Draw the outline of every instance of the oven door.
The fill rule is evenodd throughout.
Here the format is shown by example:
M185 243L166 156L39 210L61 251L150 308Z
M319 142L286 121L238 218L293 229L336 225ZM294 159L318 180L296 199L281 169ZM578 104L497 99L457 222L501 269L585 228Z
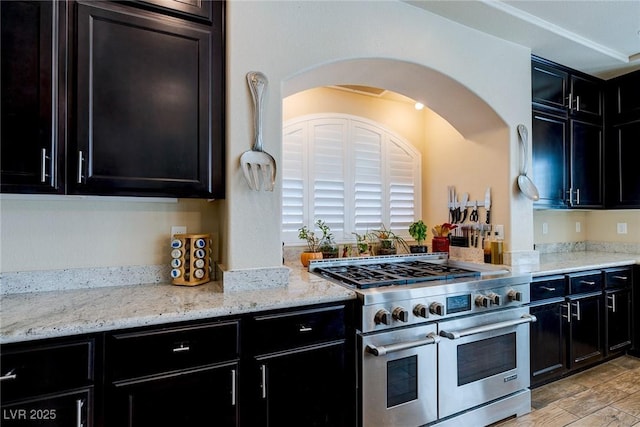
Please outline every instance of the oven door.
M439 417L443 418L527 388L530 382L529 323L536 320L529 313L528 307L521 307L446 321L439 323L439 333L441 340L439 347Z
M437 420L437 344L440 339L437 334L436 324L430 324L368 335L358 335L359 347L361 388L360 399L360 413L361 425L368 427L379 426L416 426Z

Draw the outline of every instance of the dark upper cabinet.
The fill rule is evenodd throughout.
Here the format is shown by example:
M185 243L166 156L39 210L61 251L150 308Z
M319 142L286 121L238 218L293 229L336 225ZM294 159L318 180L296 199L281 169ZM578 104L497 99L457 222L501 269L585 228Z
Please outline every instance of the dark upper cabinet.
M64 61L66 37L66 2L4 1L0 3L1 53L1 162L0 179L2 192L47 193L60 193L64 191L64 176L61 172L64 164L64 136L65 66Z
M532 57L532 138L533 176L540 193L540 200L534 203L537 208L604 208L605 193L604 188L605 161L604 152L604 126L603 81L587 76L541 58Z
M532 59L531 71L532 75L532 100L534 108L547 109L585 120L602 121L604 109L604 81L535 56Z
M173 12L190 17L199 18L211 22L213 18L213 11L216 6L214 3L220 3L220 0L138 0L139 3L151 5L165 11Z
M569 150L568 125L566 119L550 114L534 111L532 119L532 148L533 166L532 175L538 189L540 198L535 205L556 208L566 207L566 192L568 188L568 173L567 169L568 163L567 154Z
M70 194L147 195L190 197L219 197L223 196L222 175L222 52L220 28L170 18L155 13L104 2L77 4L77 43L76 144L71 144L68 155L69 173L68 189Z
M607 139L605 147L606 165L605 174L607 207L616 208L640 208L640 169L637 165L637 157L640 150L640 70L611 80L607 81Z

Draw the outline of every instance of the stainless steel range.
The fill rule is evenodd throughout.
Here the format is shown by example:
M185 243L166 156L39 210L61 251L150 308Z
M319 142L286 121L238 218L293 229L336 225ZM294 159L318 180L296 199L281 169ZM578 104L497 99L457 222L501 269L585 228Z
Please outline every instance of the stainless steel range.
M411 426L432 425L473 426L486 425L514 415L521 415L530 412L529 371L529 323L536 320L528 310L530 274L514 274L494 266L450 261L445 253L337 259L311 261L309 271L354 289L358 296L357 336L358 356L360 426Z

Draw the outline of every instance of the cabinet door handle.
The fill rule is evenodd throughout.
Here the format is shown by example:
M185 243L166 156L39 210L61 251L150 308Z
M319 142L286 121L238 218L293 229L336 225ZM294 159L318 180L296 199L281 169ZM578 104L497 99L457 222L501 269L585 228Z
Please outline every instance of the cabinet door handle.
M608 308L612 310L613 313L616 313L616 294L611 294L606 297L611 300L611 306L608 306Z
M231 371L231 402L232 406L236 406L236 370L234 369L232 370Z
M79 400L76 400L76 426L79 427L83 427L82 418L82 408L85 402L81 399L77 399Z
M566 315L562 315L563 318L567 319L567 323L571 323L571 311L570 304L564 305L563 303L561 306L562 308L567 310L566 313Z
M266 369L267 371L266 365L262 364L260 367L261 373L261 379L262 399L266 399L267 394L266 375Z
M576 111L580 112L580 98L578 94L576 97Z
M592 286L596 285L596 282L594 281L590 281L582 280L578 283L582 284Z
M576 205L580 205L580 189L578 189L580 188L576 189Z
M84 161L83 152L79 150L78 155L78 166L77 183L81 185L83 178L83 165Z
M17 379L17 374L14 373L15 369L12 369L6 374L0 377L0 381L14 380Z
M569 110L573 109L573 95L574 94L570 93L568 99L568 106Z
M580 301L576 301L574 305L573 302L571 305L573 305L576 307L576 314L571 314L579 321L581 320L580 309Z
M567 190L569 197L569 203L568 201L569 206L572 206L573 204L573 189L571 186L568 191Z
M185 345L184 343L181 343L179 347L173 348L173 352L176 353L189 351L190 349L189 345Z
M41 151L41 171L40 182L45 184L46 180L47 176L48 176L46 172L47 159L48 159L46 148L42 148Z
M539 287L544 290L549 291L551 292L556 290L556 288L555 288L544 286Z

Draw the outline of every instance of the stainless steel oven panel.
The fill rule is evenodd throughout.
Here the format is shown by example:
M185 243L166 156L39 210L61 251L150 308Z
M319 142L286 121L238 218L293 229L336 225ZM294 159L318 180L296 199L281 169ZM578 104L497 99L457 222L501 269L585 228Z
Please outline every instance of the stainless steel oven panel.
M358 335L361 366L361 393L360 397L362 426L370 427L381 426L416 426L435 421L437 416L437 343L440 339L437 334L436 324L429 324L414 327L369 335Z
M443 418L524 389L528 388L530 383L530 361L529 348L530 322L535 321L535 317L530 315L528 307L501 310L501 311L440 322L438 327L441 338L438 351L439 365L438 369L439 379L438 385L439 395L439 417ZM493 349L497 354L490 354Z

